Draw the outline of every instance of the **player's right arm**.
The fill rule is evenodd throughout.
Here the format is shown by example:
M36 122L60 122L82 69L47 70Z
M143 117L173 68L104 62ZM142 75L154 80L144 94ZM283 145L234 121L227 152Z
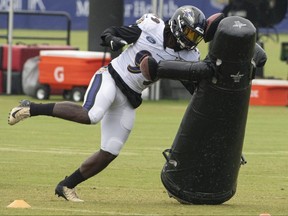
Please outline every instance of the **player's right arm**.
M137 41L141 34L142 30L136 25L132 25L130 26L119 26L121 27L114 26L107 28L101 35L102 42L101 45L110 47L113 51L116 51L128 44L134 43Z
M144 31L149 31L147 32L154 31L158 26L154 24L160 24L160 19L154 15L152 14L144 14L141 18L137 20L135 24L128 26L112 26L103 31L101 35L101 39L102 41L101 45L110 47L113 51L116 51L120 49L125 45L135 43L139 38L143 30Z

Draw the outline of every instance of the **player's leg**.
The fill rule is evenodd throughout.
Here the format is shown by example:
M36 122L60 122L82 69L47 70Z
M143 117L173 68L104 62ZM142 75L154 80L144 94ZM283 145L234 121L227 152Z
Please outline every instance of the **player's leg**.
M92 155L82 163L79 169L78 169L71 175L59 183L57 187L61 187L65 186L73 189L79 184L89 178L96 175L108 166L118 155L124 144L128 138L133 126L135 117L135 111L129 103L126 98L118 88L117 90L117 95L113 104L106 113L101 122L101 149L97 152Z
M106 71L107 72L97 74L98 78L93 80L90 84L87 93L85 94L83 106L88 111L88 115L91 123L94 124L98 123L103 117L106 112L114 102L116 97L116 86L114 81L110 74ZM59 183L56 188L55 191L56 194L68 200L77 202L84 201L79 199L75 191L75 186L84 181L91 176L89 176L84 173L82 174L80 167L72 174ZM98 166L97 169L99 173L104 168L116 157L101 151L99 151L87 159L83 164L90 164L90 161L95 161Z
M93 155L84 162L80 167L80 171L85 178L89 178L97 174L107 167L113 160L117 157L128 138L134 124L135 115L135 111L129 103L127 99L119 89L117 89L117 94L116 98L114 102L103 118L101 122L101 150Z
M88 117L87 110L85 110L82 106L72 102L64 101L66 102L50 103L45 104L39 103L35 103L31 102L28 100L22 100L19 106L15 107L10 111L8 119L8 124L13 125L19 122L20 121L30 117L42 115L56 117L68 120L85 124L90 124L90 121Z
M72 102L64 101L66 102L50 103L45 104L39 103L34 103L27 100L22 100L19 106L13 108L9 114L8 121L9 125L14 125L20 121L30 117L42 115L55 117L84 124L91 124L90 118L88 114L88 109L84 106L82 106L76 103ZM94 76L91 80L85 95L93 95L95 99L95 97L99 90L102 83L102 76L99 70Z
M10 112L8 118L8 124L13 125L24 119L31 117L42 115L56 117L63 119L80 123L85 124L90 124L90 120L88 115L88 111L80 105L72 102L67 101L54 103L49 103L45 104L37 103L30 102L29 100L22 100L19 106L13 108Z

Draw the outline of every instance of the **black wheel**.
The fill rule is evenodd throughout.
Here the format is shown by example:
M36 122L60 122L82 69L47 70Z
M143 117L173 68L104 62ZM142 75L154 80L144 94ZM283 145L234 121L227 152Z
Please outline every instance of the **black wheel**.
M71 91L69 90L64 90L62 95L65 100L71 100Z
M76 87L72 89L71 92L71 100L76 101L74 102L79 102L84 100L84 97L86 89L82 87Z
M50 87L47 85L40 85L36 90L36 91L35 95L37 99L42 100L49 99L50 93Z

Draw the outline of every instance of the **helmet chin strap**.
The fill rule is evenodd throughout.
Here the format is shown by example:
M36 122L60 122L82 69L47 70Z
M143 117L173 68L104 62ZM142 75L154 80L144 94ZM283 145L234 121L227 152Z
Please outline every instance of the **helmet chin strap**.
M177 38L177 43L179 44L181 49L193 50L197 45L195 45L189 48L184 44L186 43L184 43L179 39L181 38Z
M178 38L177 40L178 44L179 42L180 48L184 49L185 48L186 50L186 47L184 43Z

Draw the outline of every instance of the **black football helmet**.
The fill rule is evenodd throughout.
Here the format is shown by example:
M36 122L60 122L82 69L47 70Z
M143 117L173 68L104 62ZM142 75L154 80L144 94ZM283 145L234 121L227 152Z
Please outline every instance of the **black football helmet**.
M206 26L206 20L205 16L201 10L200 11L197 7L186 5L188 6L183 6L177 9L169 21L170 28L178 43L182 49L186 49L190 50L194 49L203 38L204 33Z

